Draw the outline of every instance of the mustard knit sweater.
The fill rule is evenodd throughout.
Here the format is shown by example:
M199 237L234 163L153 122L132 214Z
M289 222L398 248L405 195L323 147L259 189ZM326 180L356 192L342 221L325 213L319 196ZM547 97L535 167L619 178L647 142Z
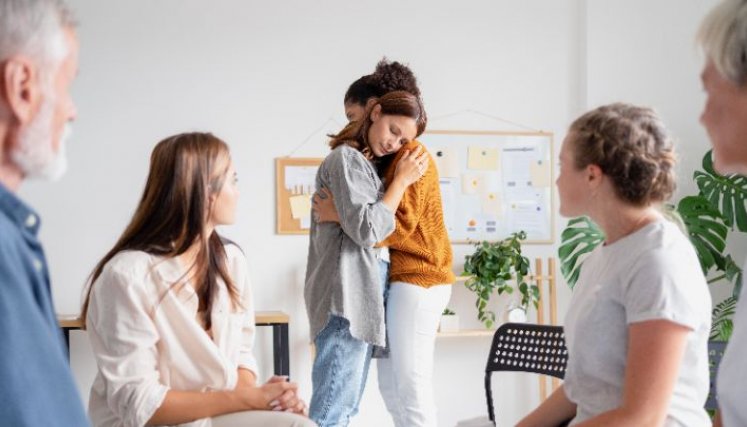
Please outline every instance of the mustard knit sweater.
M438 173L435 162L429 153L429 166L424 176L415 183L408 187L396 212L396 230L379 245L390 247L390 282L398 281L426 287L442 284L451 284L456 280L452 270L452 250L443 217L443 212ZM406 151L412 151L418 146L423 146L419 142L413 141L399 151L385 174L385 184L392 181L397 164Z

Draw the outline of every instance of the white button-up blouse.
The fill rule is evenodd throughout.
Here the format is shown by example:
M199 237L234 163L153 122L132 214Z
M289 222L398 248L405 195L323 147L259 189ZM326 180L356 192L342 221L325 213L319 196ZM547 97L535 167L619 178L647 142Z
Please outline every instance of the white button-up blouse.
M252 353L255 331L253 301L244 254L237 246L228 243L225 247L228 264L228 270L241 297L241 307L234 308L224 282L219 280L219 291L212 310L212 327L209 335L198 321L198 299L192 285L173 285L181 279L185 271L178 260L153 255L139 251L123 251L109 261L93 285L86 325L98 367L98 372L90 392L89 415L94 426L121 427L139 427L145 425L162 403L168 390L199 391L234 389L237 379L237 368L242 367L257 373L257 363ZM192 427L210 427L210 419L203 419L185 425Z

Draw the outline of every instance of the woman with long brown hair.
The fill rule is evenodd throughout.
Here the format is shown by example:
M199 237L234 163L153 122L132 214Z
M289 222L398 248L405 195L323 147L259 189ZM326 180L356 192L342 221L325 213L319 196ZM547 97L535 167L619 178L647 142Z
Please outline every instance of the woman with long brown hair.
M452 270L452 251L444 220L438 173L434 160L429 156L425 158L430 166L421 179L407 188L396 211L394 232L376 245L389 250L389 259L379 263L383 278L387 333L387 352L375 352L374 358L380 355L377 366L380 392L396 426L415 427L437 426L437 413L432 382L435 341L440 316L449 301L454 276ZM344 107L349 120L358 120L360 111L365 111L365 106L382 94L397 88L419 97L420 91L414 73L405 65L384 59L377 64L374 73L356 80L346 92ZM402 154L423 147L418 141L411 141L403 150L378 162L377 169L386 187L391 181ZM319 221L340 221L331 197L323 198L316 196L314 209Z
M191 427L246 425L305 426L314 424L305 417L285 412L266 412L273 409L303 414L306 405L296 396L297 385L275 376L263 385L257 384L257 365L252 352L255 331L253 301L244 255L236 245L220 237L215 230L216 226L233 223L238 195L236 175L226 143L209 133L185 133L166 138L157 144L152 154L149 174L141 200L131 221L118 241L94 269L82 311L98 366L98 372L90 393L89 414L94 426L187 425Z
M373 346L385 346L384 307L379 265L386 248L374 248L375 244L388 236L395 228L394 214L407 188L421 177L428 168L427 156L418 149L404 154L385 192L374 162L397 151L424 131L426 123L425 112L419 98L407 92L395 91L373 101L361 121L353 122L331 139L330 146L332 150L320 167L316 179L316 191L326 189L333 196L340 221L320 223L312 216L305 289L305 300L310 323L311 338L317 347L312 374L313 391L309 416L321 426L345 426L357 411L361 391L365 384Z

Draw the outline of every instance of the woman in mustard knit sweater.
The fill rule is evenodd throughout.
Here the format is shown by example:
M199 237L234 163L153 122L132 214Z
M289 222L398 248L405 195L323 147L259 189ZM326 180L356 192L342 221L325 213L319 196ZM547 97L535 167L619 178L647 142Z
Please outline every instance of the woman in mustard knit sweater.
M388 294L386 300L386 317L389 357L378 359L379 388L396 426L436 426L436 410L432 384L434 346L439 319L450 298L451 286L455 279L452 269L452 252L444 221L438 174L434 159L428 154L429 166L424 176L407 189L396 211L396 230L378 245L389 247L390 263ZM392 64L383 60L373 75L364 77L369 85L387 83L391 86L411 82L408 92L420 96L412 71L395 62L398 71L392 69ZM378 168L385 186L390 182L402 154L423 145L413 140L399 153L379 161ZM337 221L337 215L331 198L322 199L317 196L314 209L320 221ZM351 107L353 103L346 97L346 112L349 119L356 120L356 109ZM364 111L368 99L358 99L359 110ZM410 74L410 79L402 78L401 66Z

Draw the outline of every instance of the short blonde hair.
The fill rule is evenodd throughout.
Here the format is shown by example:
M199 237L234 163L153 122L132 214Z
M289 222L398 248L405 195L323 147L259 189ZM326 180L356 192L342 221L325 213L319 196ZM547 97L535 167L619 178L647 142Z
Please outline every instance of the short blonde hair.
M722 0L706 17L702 23L697 36L698 41L707 56L714 64L719 73L737 85L741 86L747 83L747 0Z

